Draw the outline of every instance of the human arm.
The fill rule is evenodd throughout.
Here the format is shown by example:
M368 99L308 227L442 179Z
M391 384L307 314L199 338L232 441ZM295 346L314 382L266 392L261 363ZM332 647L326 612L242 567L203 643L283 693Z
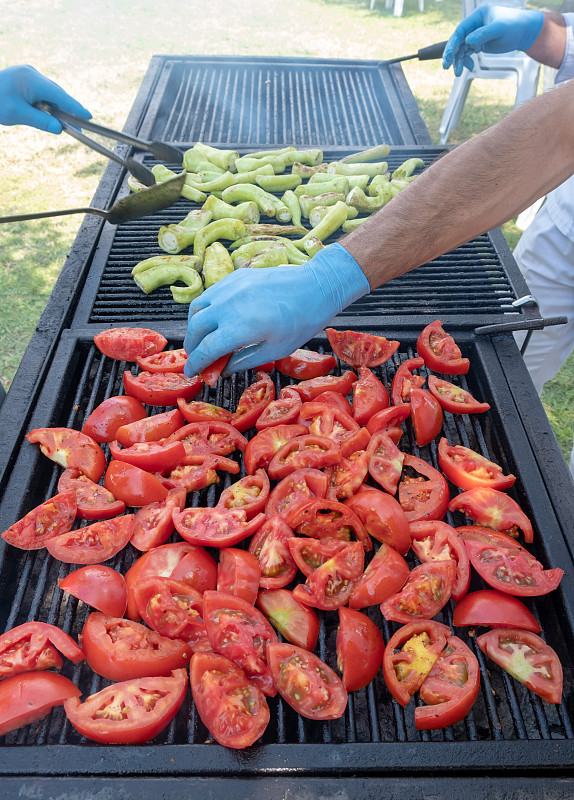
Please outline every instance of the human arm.
M40 101L46 101L64 111L75 114L87 120L92 114L59 86L29 65L9 67L0 71L0 124L7 125L23 124L56 134L60 133L62 129L61 123L53 116L34 107Z

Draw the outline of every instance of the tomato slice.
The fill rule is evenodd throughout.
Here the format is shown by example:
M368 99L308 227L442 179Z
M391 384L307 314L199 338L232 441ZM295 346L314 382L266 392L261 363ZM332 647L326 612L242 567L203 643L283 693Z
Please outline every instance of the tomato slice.
M400 503L409 522L427 519L442 519L446 513L449 501L449 491L447 482L440 472L422 459L406 454L403 466L410 468L421 475L414 477L404 474L399 484L398 494Z
M124 577L112 568L101 565L88 565L72 572L63 579L58 579L58 584L60 588L95 609L111 616L122 617L125 613L127 605L127 589Z
M122 396L115 396L108 398L95 408L85 421L81 431L98 443L104 443L116 439L116 433L119 427L144 419L146 415L145 408L139 401L132 397L126 395Z
M269 376L263 372L257 372L257 381L246 388L242 394L232 418L232 424L238 431L242 432L254 426L268 404L275 399L275 385Z
M362 689L372 681L381 666L385 647L382 635L375 623L368 617L359 611L343 607L338 609L339 619L339 627L336 638L337 666L342 675L343 682L348 692Z
M188 379L183 373L154 373L142 371L136 377L129 371L124 371L123 381L125 392L145 404L155 406L176 406L178 398L183 398L188 401L194 398L202 388L204 383L198 375Z
M252 605L240 598L223 592L207 591L204 595L204 619L210 643L215 651L229 658L244 670L248 678L252 681L268 696L275 696L276 691L267 662L267 648L278 640L277 634L262 613Z
M314 497L324 498L326 494L328 485L328 477L318 469L302 469L295 471L278 483L276 487L271 491L265 512L267 517L271 517L278 513L292 528L292 519L300 507Z
M343 540L332 538L328 538L319 540L293 536L286 541L294 561L303 574L308 577L317 569L325 563L333 558L347 546L348 542Z
M329 479L329 486L327 492L327 498L333 500L343 500L352 496L359 490L368 474L370 456L366 450L359 450L350 454L348 458L342 458L341 463L326 468L326 473Z
M411 392L413 388L422 388L425 382L425 377L418 375L412 375L413 369L419 369L425 364L422 357L408 359L401 363L396 371L392 381L391 396L393 406L397 406L410 402Z
M290 524L300 535L319 539L332 538L350 541L352 534L361 543L365 551L369 552L372 548L372 542L359 518L350 507L336 501L320 498L315 498L309 500L293 514Z
M372 372L368 367L359 367L359 380L354 383L352 388L353 394L353 417L360 426L364 426L374 414L388 407L390 403L389 395L386 389L382 383Z
M359 542L349 542L337 553L311 572L305 583L296 585L293 591L293 596L302 603L325 610L330 610L339 608L348 602L356 582L362 575L364 567L364 550Z
M41 428L30 431L26 436L27 440L32 443L39 443L41 452L53 461L61 466L78 470L96 483L101 479L106 467L106 459L103 451L99 445L87 435L73 429L61 427Z
M409 576L409 568L404 558L391 547L385 544L381 544L363 574L355 583L349 599L350 608L357 609L380 604L392 595L400 591L405 584Z
M270 718L270 714L266 699L257 686L249 680L242 669L230 659L215 653L195 653L191 660L190 677L193 699L200 717L212 737L221 745L235 749L242 749L252 744L263 735Z
M553 649L535 633L511 628L496 628L477 637L477 644L487 655L507 672L547 702L557 704L561 703L563 680L563 673L559 658Z
M193 400L188 402L179 397L177 403L185 419L188 423L195 422L201 422L220 421L229 423L232 417L232 413L226 409L206 402Z
M272 401L265 407L255 424L258 431L271 427L279 425L286 425L296 423L299 417L302 404L300 396L296 393L293 393Z
M172 515L175 528L182 537L191 544L209 547L229 547L234 545L256 532L265 520L265 514L259 513L248 522L246 511L242 509L236 509L201 507L187 508L180 512L174 511Z
M127 448L120 447L118 442L112 441L110 445L110 453L113 459L127 463L146 471L160 471L169 470L180 464L184 460L186 453L184 445L179 441L174 441L162 443L150 442L136 443Z
M76 516L80 519L100 520L109 518L125 513L125 503L115 498L106 488L95 483L77 470L66 469L59 478L58 485L59 492L71 491L75 492L77 505Z
M424 328L417 340L417 353L423 358L426 365L431 370L444 374L466 374L470 366L469 359L463 358L460 349L456 344L452 336L445 332L439 319Z
M533 530L529 519L516 502L507 495L495 489L484 487L478 487L466 491L453 498L448 507L450 511L460 511L481 526L504 532L516 538L520 530L523 534L525 541L530 544L533 540Z
M231 355L231 353L222 356L201 372L200 376L204 383L211 387L215 386L225 366Z
M217 470L225 471L235 474L239 472L239 463L220 455L201 455L193 456L188 459L196 463L176 467L167 474L155 473L160 483L168 489L180 488L185 490L186 494L206 487L219 482Z
M431 374L428 379L428 385L430 393L436 398L445 411L456 414L482 413L488 411L491 406L487 403L481 403L474 398L471 393L452 383Z
M405 459L405 455L396 445L385 430L381 430L372 435L366 450L370 456L369 465L369 474L385 491L392 495L396 493Z
M63 663L62 655L74 663L79 663L84 660L84 653L75 641L67 634L55 626L41 622L31 621L13 628L0 636L0 680L23 672L38 671L62 667Z
M188 643L194 651L198 649L204 650L209 648L205 626L202 619L203 605L202 594L188 584L169 577L156 577L138 581L134 586L134 597L139 613L146 624L156 632L170 639L179 639Z
M90 740L108 744L140 744L152 739L160 733L176 715L184 700L187 687L187 670L178 668L168 677L141 678L125 681L109 686L90 696L82 704L78 698L72 698L65 701L64 708L68 719L76 730Z
M456 575L456 562L452 559L440 561L430 561L412 569L406 583L400 591L386 599L380 606L381 612L386 620L407 623L417 619L431 619L444 607L450 598Z
M293 531L280 515L275 515L266 519L266 520L253 537L249 546L249 551L257 559L260 570L260 576L259 585L266 589L279 589L290 583L296 575L297 567L289 551L288 541L293 535Z
M247 475L252 475L260 468L267 468L275 453L285 444L292 439L307 433L307 426L295 424L282 424L260 431L247 444L244 454L244 464Z
M175 488L168 491L166 498L162 501L155 502L142 507L135 513L133 533L130 542L136 549L145 552L164 543L174 531L172 516L172 510L184 510L186 499L186 491L182 488ZM121 616L116 614L114 616Z
M156 441L167 438L184 424L184 419L182 413L177 409L150 416L145 419L121 426L116 432L117 441L124 447L128 447L138 442L145 442Z
M130 620L108 616L99 612L92 612L87 619L82 632L81 641L87 662L94 672L112 681L121 681L136 678L163 676L169 676L172 671L187 666L191 653L191 648L186 642L165 637L136 622Z
M76 495L73 490L67 490L56 495L33 509L2 533L2 538L9 544L24 550L34 550L44 548L48 540L66 532L70 531L75 519L77 507Z
M352 416L332 406L326 406L316 401L303 403L300 411L299 422L308 425L310 434L332 438L340 447L354 434L361 428Z
M390 359L401 344L397 341L389 341L384 337L350 330L344 331L338 331L332 328L326 328L325 332L334 353L342 361L352 367L366 367L371 368L382 364Z
M341 393L330 390L327 390L322 392L314 398L313 402L321 403L328 406L335 408L353 417L353 408L349 402ZM285 392L285 388L280 392L280 397ZM297 392L293 392L299 396ZM294 387L287 387L291 389Z
M500 490L510 488L517 479L513 474L504 475L501 467L473 450L461 445L450 445L444 436L439 442L438 453L440 467L449 481L465 491L478 487L485 487Z
M307 380L328 375L337 365L336 359L330 354L321 354L317 352L303 349L298 349L289 356L275 361L275 368L280 372L289 377L301 380Z
M220 421L189 423L176 431L166 439L165 444L169 444L176 441L183 443L185 450L185 456L182 462L185 465L196 464L195 456L200 455L205 456L210 454L225 456L233 453L236 449L245 450L247 445L247 440L233 425Z
M344 502L359 518L368 534L380 542L385 543L404 555L410 548L411 538L409 524L404 511L396 499L388 494L372 487L365 485L358 492Z
M536 633L541 631L540 625L528 608L516 597L491 589L479 590L466 595L457 603L453 615L453 623L454 627L477 626L518 628Z
M105 475L104 486L117 498L123 501L129 507L141 507L151 503L162 501L166 498L168 489L159 482L151 473L131 464L116 460L111 460Z
M94 336L94 343L101 352L108 357L116 360L133 361L138 357L154 355L164 349L168 340L161 334L154 330L144 328L124 327L118 327L102 331Z
M59 674L51 672L28 672L8 678L0 683L0 736L44 718L56 705L61 705L69 698L80 696L81 692L70 680Z
M408 705L411 697L420 687L446 645L447 639L451 634L450 627L430 620L420 620L403 625L389 640L385 648L383 659L383 675L387 686L394 699L403 707Z
M343 714L347 704L347 691L342 681L331 668L315 655L304 649L288 643L268 644L268 659L274 682L283 699L302 716L315 720L339 719Z
M477 699L480 687L480 669L476 657L464 642L455 636L449 636L446 645L424 680L420 689L420 698L426 705L415 708L415 725L418 730L432 730L439 729L452 725L461 720L467 715Z
M263 511L269 496L270 488L269 478L263 469L258 469L254 475L244 477L224 490L216 506L228 509L238 508L245 511L247 520L251 520L255 516Z
M258 560L250 551L233 548L224 548L220 550L217 578L217 590L240 597L250 604L255 604L260 583L261 571Z
M280 480L300 469L306 468L319 469L341 462L341 455L337 443L330 437L307 434L292 439L282 446L274 455L268 467L269 477L274 480Z
M88 526L64 533L52 538L46 542L46 548L53 557L65 563L80 564L98 564L111 558L123 549L128 543L133 532L134 520L133 515L125 515L114 519L97 521Z
M441 406L435 398L428 392L421 388L413 387L410 394L411 414L417 446L422 447L430 443L441 431L443 420L443 414Z
M366 424L368 432L372 435L380 431L385 431L396 444L400 439L400 435L402 435L402 431L398 426L404 422L409 416L411 412L411 408L410 403L406 403L398 405L379 411L370 418ZM396 431L398 430L400 434L397 439Z
M452 598L458 602L467 592L470 584L470 562L464 544L457 530L444 522L436 520L424 520L410 523L411 546L420 562L437 561L452 559L456 562L456 575L451 594Z
M318 616L311 608L301 603L295 599L292 592L282 588L262 590L258 593L256 605L285 639L292 644L310 651L314 649L318 639L320 627Z
M173 372L182 373L187 361L187 355L184 349L179 349L164 351L151 355L141 357L139 356L135 359L141 370L153 373Z
M340 376L334 376L330 375L303 381L291 387L288 387L298 392L304 402L315 400L317 396L326 391L335 391L347 397L357 377L355 373L351 371L346 371Z

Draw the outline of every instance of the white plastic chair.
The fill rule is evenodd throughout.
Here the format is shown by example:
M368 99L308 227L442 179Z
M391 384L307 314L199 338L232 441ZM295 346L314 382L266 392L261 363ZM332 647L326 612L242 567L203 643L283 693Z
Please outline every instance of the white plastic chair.
M404 4L404 0L385 0L385 8L389 9L393 6L393 16L398 17L402 16ZM418 8L420 12L424 12L424 0L418 0ZM376 0L371 0L370 5L370 10L374 9ZM435 1L440 2L440 0Z
M537 91L540 69L540 65L524 53L517 51L501 54L480 53L473 55L475 66L473 70L464 69L460 77L455 78L439 130L441 144L446 144L450 133L457 126L473 80L477 78L488 79L515 79L517 84L517 91L514 106L515 108L534 96ZM480 3L475 0L463 0L463 18L469 15ZM499 4L524 7L524 3L505 2Z

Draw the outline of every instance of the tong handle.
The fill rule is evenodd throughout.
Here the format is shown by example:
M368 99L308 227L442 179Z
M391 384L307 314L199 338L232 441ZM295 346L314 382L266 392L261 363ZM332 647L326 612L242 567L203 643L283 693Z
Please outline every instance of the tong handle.
M82 129L111 138L126 144L146 150L150 150L150 143L122 132L107 127L85 119L68 112L63 111L47 103L39 104L40 108L58 119L63 124L67 123Z

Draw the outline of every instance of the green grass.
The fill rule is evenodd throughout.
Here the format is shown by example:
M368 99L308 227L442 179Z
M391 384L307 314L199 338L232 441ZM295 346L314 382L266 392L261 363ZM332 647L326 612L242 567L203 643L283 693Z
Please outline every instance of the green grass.
M380 0L371 12L369 0L294 0L280 6L260 0L172 0L166 5L153 0L17 0L2 4L0 67L29 62L61 85L93 112L95 120L121 129L153 54L268 55L380 60L415 53L420 47L448 38L460 18L461 0L426 0L424 13L419 13L417 0L405 0L404 15L396 19ZM1 384L8 388L82 220L79 216L0 227L0 369ZM101 157L65 136L56 137L20 126L0 129L0 191L2 214L89 205L105 165ZM451 134L450 144L460 143L496 122L511 110L516 89L512 81L476 81L471 89L458 129ZM453 79L437 62L412 61L404 63L403 69L434 142L438 141L438 129ZM572 415L567 413L573 366L569 361L557 378L546 386L544 400L559 439L567 449L572 438ZM521 233L510 223L504 229L512 248ZM539 1L529 5L544 8Z

